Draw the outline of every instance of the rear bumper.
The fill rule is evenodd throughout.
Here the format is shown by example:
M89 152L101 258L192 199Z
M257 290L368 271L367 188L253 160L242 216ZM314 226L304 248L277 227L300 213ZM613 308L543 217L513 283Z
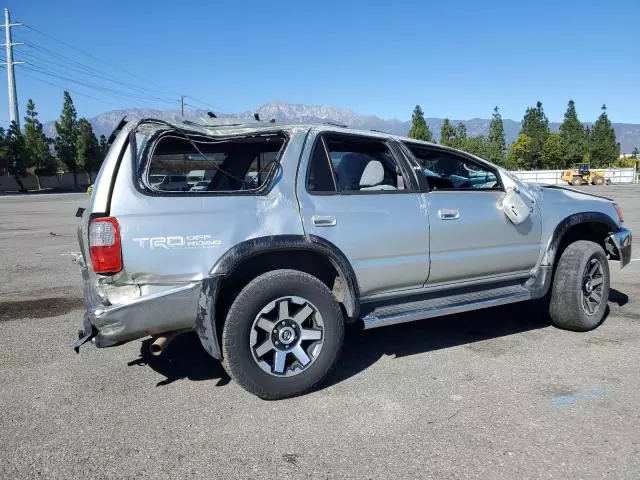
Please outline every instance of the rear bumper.
M201 282L194 282L178 286L165 287L159 291L119 301L118 304L111 304L108 299L102 297L94 286L85 267L83 269L85 313L82 334L74 344L74 349L90 340L98 347L109 347L147 336L174 331L194 330L198 309L198 304L201 288Z
M617 256L620 262L621 268L623 268L630 262L632 253L632 235L631 231L625 228L622 228L609 236L607 240L614 246L615 252L610 252L612 255Z

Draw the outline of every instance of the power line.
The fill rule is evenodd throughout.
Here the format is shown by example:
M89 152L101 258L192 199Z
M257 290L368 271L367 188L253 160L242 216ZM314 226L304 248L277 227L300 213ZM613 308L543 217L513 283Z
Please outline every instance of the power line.
M171 104L175 104L175 100L173 100L168 97L161 97L149 94L141 87L129 86L128 84L120 82L116 80L107 78L83 71L83 70L57 62L31 55L22 55L21 58L27 59L26 64L43 69L52 68L52 67L44 65L38 65L32 62L41 62L74 72L78 73L87 77L92 80L105 80L120 86L134 90L134 93L124 92L128 94L137 95L138 97ZM61 72L57 69L55 75L59 76L62 73L73 75L67 72Z
M159 84L125 69L53 36L30 25L24 24L28 32L41 35L102 64L110 67L108 71L81 61L63 54L64 49L53 50L33 41L34 37L27 35L23 44L30 49L20 55L26 64L21 74L30 79L92 99L115 105L99 96L121 98L147 106L155 104L165 105L178 109L180 104L196 109L220 111L219 107L210 105L207 101L188 95L182 95ZM68 88L67 83L91 90L90 94ZM139 81L127 81L118 74L114 75L114 70L125 74ZM191 103L185 103L187 98ZM156 87L149 87L150 83Z
M113 95L118 96L144 104L153 103L163 103L177 107L177 101L175 101L148 96L132 92L128 92L86 81L59 74L32 64L30 62L26 62L25 70L31 71L86 87L92 89L107 92Z
M38 29L27 24L24 24L25 27L35 32L70 48L88 57L105 64L139 80L150 83L160 88L166 92L168 92L178 97L180 96L180 94L146 78L144 78L125 69L120 66L100 58L93 54L83 50L69 43L59 39Z
M123 81L112 76L103 71L76 61L57 52L48 49L44 47L33 44L29 42L25 42L26 46L39 51L50 56L55 56L65 63L65 64L61 64L48 59L44 59L31 53L28 54L37 60L50 63L88 75L93 75L104 79L113 83L115 83L144 92L155 92L163 95L167 95L167 93L160 90L154 89L147 86L142 86ZM68 64L74 65L72 67L66 64Z
M83 96L94 100L110 104L117 107L120 105L118 105L103 99L92 96L87 94L58 84L53 82L51 82L23 72L21 72L20 75L45 84L56 87L64 91L64 90L68 91L77 95Z

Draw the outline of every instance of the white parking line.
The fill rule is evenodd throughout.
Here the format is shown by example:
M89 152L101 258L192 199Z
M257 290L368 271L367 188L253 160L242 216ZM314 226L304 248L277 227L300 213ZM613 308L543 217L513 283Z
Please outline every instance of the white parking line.
M640 258L635 258L637 259L632 259L630 260L631 262L640 261Z

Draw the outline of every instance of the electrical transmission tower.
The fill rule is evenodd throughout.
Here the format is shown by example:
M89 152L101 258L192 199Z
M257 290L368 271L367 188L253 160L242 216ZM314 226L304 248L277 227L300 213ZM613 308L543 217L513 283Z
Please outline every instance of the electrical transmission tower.
M10 23L10 13L7 7L4 9L5 21L4 25L0 25L0 28L5 27L5 33L6 61L4 64L7 69L9 118L11 122L15 121L19 128L20 123L18 109L17 94L14 70L14 65L23 63L25 62L14 62L13 57L13 46L23 44L20 42L12 43L11 36L11 27L22 25L19 23Z

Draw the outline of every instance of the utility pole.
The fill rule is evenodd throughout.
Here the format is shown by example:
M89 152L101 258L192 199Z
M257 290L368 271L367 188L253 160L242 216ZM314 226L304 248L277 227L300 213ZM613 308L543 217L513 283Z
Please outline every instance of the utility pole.
M17 94L14 70L14 65L25 62L13 62L13 46L22 44L22 42L12 43L11 36L11 27L22 25L19 23L10 23L10 13L7 7L4 9L5 19L5 24L0 26L5 28L6 65L7 69L8 87L9 118L11 122L15 121L19 129L20 123L18 109Z
M181 116L184 117L184 100L185 96L183 95L181 95Z

